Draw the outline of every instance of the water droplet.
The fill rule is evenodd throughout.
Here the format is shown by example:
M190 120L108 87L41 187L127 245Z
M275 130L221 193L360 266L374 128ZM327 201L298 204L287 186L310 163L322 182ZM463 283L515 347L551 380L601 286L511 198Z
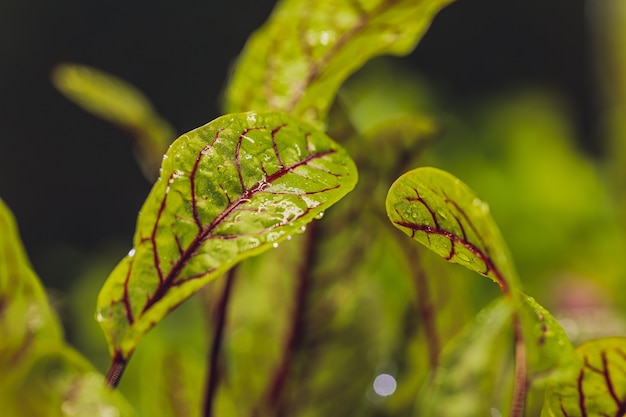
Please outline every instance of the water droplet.
M135 255L136 251L136 250L133 246L133 248L129 250L128 255L128 257L132 257L131 258Z
M272 246L274 247L272 248L278 248L279 244L276 242L274 242Z
M491 408L491 417L502 417L502 413L497 409L495 408Z
M291 234L290 236L289 234L287 237L287 240L291 240L292 238Z
M324 212L322 211L318 213L314 218L318 220L322 218L323 218L324 214Z
M373 388L376 394L380 396L390 396L396 391L397 385L396 379L392 376L388 374L379 374L375 379L373 383Z
M104 317L101 312L98 312L96 315L96 321L98 322L102 322L104 319Z
M305 232L306 230L306 226L302 226L297 230L297 234L298 233L300 234Z
M168 155L166 154L163 155L163 160L164 160L168 159Z

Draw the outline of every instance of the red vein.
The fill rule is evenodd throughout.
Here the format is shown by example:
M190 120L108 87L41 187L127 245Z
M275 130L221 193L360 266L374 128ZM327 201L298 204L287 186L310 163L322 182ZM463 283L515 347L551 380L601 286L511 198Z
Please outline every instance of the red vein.
M343 32L336 42L332 44L324 55L314 62L310 61L310 65L307 73L303 80L294 84L290 89L293 93L291 98L285 107L286 112L292 111L305 94L306 88L319 79L328 63L339 53L350 40L358 35L362 30L366 28L369 22L383 13L399 0L388 0L382 2L367 14L363 10L356 2L357 6L352 5L361 13L354 25ZM268 70L273 69L273 65L269 65L265 83L270 85L269 76L273 73ZM301 40L301 47L306 57L307 43ZM268 101L272 101L273 94L268 94ZM273 54L269 61L272 64L275 60ZM311 12L308 16L314 15Z
M164 279L163 272L160 265L160 261L156 239L159 223L166 206L167 196L168 198L171 183L174 177L174 173L172 173L168 179L168 183L165 194L162 200L159 208L154 226L151 234L150 239L152 245L153 255L153 260L156 271L159 279L159 283L162 284Z
M583 386L584 377L585 369L583 368L580 372L577 382L577 388L579 395L579 408L581 413L581 417L587 417L587 411L585 405L585 398Z
M286 126L286 124L282 124L271 131L272 142L272 146L280 168L284 168L284 163L280 155L276 139L276 135L280 130Z
M509 294L509 290L508 285L504 278L491 259L476 246L473 244L446 230L438 229L428 225L422 224L418 224L405 221L401 221L399 222L394 222L396 225L410 229L413 233L411 237L415 237L415 232L420 231L425 233L428 235L439 235L444 237L451 241L451 244L459 244L465 248L482 261L485 265L486 270L481 274L486 275L490 272L493 272L495 278L504 294Z
M195 181L200 162L202 158L214 145L220 134L225 128L219 128L216 132L212 141L200 151L196 157L194 164L191 170L189 175L190 181L190 191L191 195L192 209L194 220L199 229L203 227L199 215L197 204L196 192L196 188Z
M242 205L250 200L255 195L263 190L267 185L276 181L297 168L306 165L310 162L330 154L336 153L336 150L332 149L310 155L287 167L278 170L264 179L256 183L248 189L244 189L239 197L233 201L210 223L202 228L183 253L175 262L167 275L159 285L153 295L146 301L142 313L146 311L166 294L168 289L172 286L188 262L200 248L205 241L211 238L213 232L229 216ZM202 277L211 272L201 273Z
M130 259L129 265L126 277L125 276L123 297L122 299L126 313L127 320L130 325L134 324L134 319L133 315L132 308L129 297L129 290L128 286L133 265L133 259Z

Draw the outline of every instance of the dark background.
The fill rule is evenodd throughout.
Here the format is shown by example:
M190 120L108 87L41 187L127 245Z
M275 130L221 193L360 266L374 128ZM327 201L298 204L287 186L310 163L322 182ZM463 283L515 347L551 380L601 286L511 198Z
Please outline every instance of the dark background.
M50 71L56 63L69 61L94 66L130 81L148 95L162 116L171 121L179 134L220 116L219 97L230 67L251 31L261 25L271 11L274 1L233 0L217 2L194 0L169 1L89 0L1 0L0 5L0 195L16 214L24 242L36 269L48 285L61 289L74 277L79 260L110 242L125 242L130 247L136 214L150 188L134 161L129 142L122 131L84 112L59 94L50 84ZM594 103L590 45L583 0L459 0L442 11L419 46L404 62L426 76L434 85L459 100L479 100L502 89L530 85L545 86L561 95L571 106L582 143L592 152L599 152L602 146L594 141Z

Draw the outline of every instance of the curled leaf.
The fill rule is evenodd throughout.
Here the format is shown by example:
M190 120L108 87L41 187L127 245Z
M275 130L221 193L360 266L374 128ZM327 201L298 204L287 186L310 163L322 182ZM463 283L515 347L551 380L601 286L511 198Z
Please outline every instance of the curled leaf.
M589 417L612 416L622 416L626 414L626 338L615 338L599 339L582 344L575 350L579 360L569 367L570 378L552 386L547 392L545 404L542 413L542 417L561 417L582 416Z
M105 332L114 361L124 364L143 335L169 312L208 282L226 271L242 259L262 252L295 234L353 188L357 179L356 168L343 149L314 128L282 112L228 114L182 136L173 143L164 158L161 175L144 204L138 218L133 248L114 270L104 286L98 298L97 317Z
M404 174L393 184L388 193L386 204L388 216L394 225L408 235L451 262L460 264L495 281L506 294L519 287L518 279L511 262L508 250L493 219L491 218L488 205L477 196L469 187L447 172L432 167L422 167Z
M226 93L226 109L230 112L272 109L289 112L313 122L325 120L326 114L338 88L346 78L372 57L385 54L404 55L411 51L430 24L435 14L452 0L379 0L368 2L341 0L284 0L278 4L268 22L251 37L240 57L229 88Z

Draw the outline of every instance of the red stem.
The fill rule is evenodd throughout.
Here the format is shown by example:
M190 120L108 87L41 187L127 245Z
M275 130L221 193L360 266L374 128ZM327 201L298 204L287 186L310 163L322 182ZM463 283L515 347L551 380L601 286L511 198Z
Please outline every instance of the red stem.
M208 373L204 401L204 417L211 417L213 414L213 406L216 392L220 381L219 362L220 354L223 338L224 329L226 324L227 308L232 292L233 283L235 279L235 272L236 268L231 268L226 276L226 280L223 291L219 299L216 307L215 322L215 330L209 356Z

